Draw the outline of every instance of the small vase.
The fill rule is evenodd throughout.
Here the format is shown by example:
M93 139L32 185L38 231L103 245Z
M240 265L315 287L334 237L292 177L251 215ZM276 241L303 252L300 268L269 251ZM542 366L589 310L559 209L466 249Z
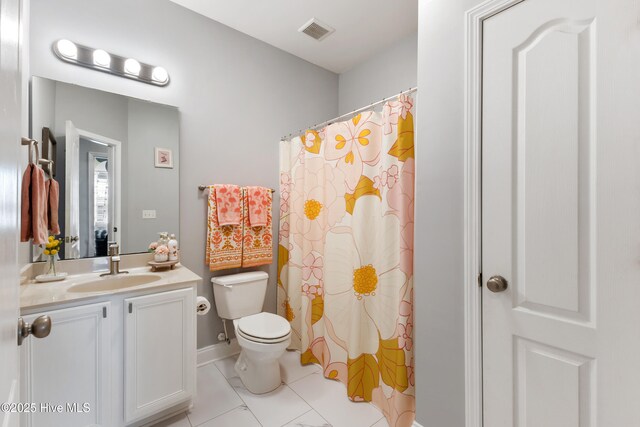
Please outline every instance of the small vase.
M168 259L168 254L154 254L154 258L156 262L166 262Z
M57 255L49 255L48 258L48 270L47 275L57 276L56 267Z

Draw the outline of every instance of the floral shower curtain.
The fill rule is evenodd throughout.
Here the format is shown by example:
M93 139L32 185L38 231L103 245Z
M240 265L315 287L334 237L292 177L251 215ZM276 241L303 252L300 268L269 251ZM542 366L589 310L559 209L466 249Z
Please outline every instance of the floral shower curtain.
M280 143L281 193L278 266L278 312L290 322L293 330L292 346L302 352L302 364L316 363L322 366L325 377L343 382L352 401L371 401L381 409L392 427L407 427L412 425L415 413L413 341L413 268L414 148L413 98L401 95L396 101L385 103L381 113L370 111L357 115L348 121L332 124L319 131L309 130L302 136Z

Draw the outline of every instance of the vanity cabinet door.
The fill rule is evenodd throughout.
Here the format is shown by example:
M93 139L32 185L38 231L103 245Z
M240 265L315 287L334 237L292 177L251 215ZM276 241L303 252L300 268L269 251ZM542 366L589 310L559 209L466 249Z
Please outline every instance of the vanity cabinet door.
M74 427L97 426L111 427L110 388L110 318L110 303L101 303L50 311L24 316L25 321L31 323L39 316L45 314L52 318L52 328L49 336L42 339L36 339L30 336L25 339L21 347L21 402L35 404L34 411L22 415L21 426L34 427L46 427L57 426Z
M125 419L127 424L142 419L183 402L193 397L195 390L196 349L195 324L195 289L190 288L125 299L124 303L125 353Z

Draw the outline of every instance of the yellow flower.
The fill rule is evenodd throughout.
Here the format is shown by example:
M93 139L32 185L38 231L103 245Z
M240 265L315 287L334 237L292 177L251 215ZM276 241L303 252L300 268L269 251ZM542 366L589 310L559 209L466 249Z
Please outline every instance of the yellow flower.
M47 242L45 246L46 248L50 248L54 245L50 242L48 244Z
M60 240L54 240L53 242L55 246L56 244L56 246L60 244Z
M49 243L50 242L54 240L54 236L49 236L48 239Z
M54 249L55 250L51 250L51 255L56 255L58 252L58 250Z
M44 250L44 254L46 255L50 255L50 251L48 250Z

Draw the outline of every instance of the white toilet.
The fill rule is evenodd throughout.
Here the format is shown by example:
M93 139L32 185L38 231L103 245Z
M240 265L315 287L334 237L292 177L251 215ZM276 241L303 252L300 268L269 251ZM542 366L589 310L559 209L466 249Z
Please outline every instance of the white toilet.
M291 339L291 328L289 322L280 316L262 311L268 280L268 273L257 271L216 277L212 279L215 302L218 314L221 318L233 321L236 336L241 349L240 355L236 363L235 368L243 383L250 392L257 394L267 393L278 388L281 384L280 366L278 360L289 346Z

